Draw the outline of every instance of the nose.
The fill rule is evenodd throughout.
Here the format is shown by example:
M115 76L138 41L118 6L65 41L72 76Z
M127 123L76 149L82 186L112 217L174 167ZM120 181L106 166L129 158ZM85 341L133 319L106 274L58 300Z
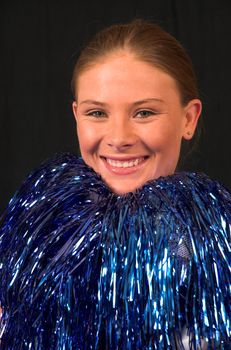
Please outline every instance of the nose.
M137 136L134 131L132 124L129 120L125 120L125 118L120 118L118 115L118 118L117 118L110 123L107 134L107 145L111 148L113 148L117 150L125 150L135 145L137 141Z

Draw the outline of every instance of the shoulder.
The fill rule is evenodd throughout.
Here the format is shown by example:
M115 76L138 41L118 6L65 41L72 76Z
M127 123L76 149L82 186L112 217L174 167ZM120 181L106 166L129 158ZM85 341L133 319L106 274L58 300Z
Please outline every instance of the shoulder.
M26 178L19 189L16 193L13 199L20 193L21 194L28 191L33 189L37 192L42 189L58 183L57 180L63 176L70 174L73 169L77 169L85 164L84 163L81 158L71 154L67 153L63 154L56 154L51 158L45 161L37 168L30 173Z
M158 182L162 184L165 192L167 192L170 198L177 198L178 202L181 203L187 204L187 207L193 208L197 208L198 210L206 212L208 208L215 210L219 210L227 212L230 214L231 210L231 195L230 191L217 181L212 179L204 173L194 172L181 172L165 178L159 179Z
M78 179L77 174L81 177L85 176L88 173L93 173L91 169L83 162L82 158L72 154L66 153L64 154L57 154L45 161L37 168L30 173L26 178L11 200L3 216L7 215L11 211L17 211L21 209L29 210L31 208L40 201L43 201L47 195L51 195L52 192L56 191L63 186L66 185L66 186L72 182L76 183Z
M184 206L184 210L188 210L192 213L197 210L205 214L209 211L217 211L231 215L231 195L230 191L217 181L212 179L203 173L189 172L181 172L165 177L161 177L148 183L138 191L138 195L147 200L154 203L159 202L168 209L174 208L178 210Z
M79 231L79 227L85 222L91 218L98 209L98 197L94 196L94 192L97 187L106 192L107 190L100 178L95 172L84 163L82 159L70 154L60 154L46 161L37 169L30 174L10 202L5 212L0 219L0 265L4 266L4 269L0 270L0 276L6 272L10 275L14 271L17 266L16 262L20 260L21 271L27 270L27 265L29 261L33 262L39 249L43 251L42 255L44 259L51 258L69 238L73 232L76 233L76 239L78 239Z
M219 222L222 226L224 219L229 225L231 222L231 192L227 188L217 181L212 179L206 175L202 173L191 173L187 172L182 174L183 178L185 178L184 182L189 190L187 199L193 211L197 211L201 212L201 216L208 225L210 221L211 222Z
M82 158L76 156L71 154L59 154L44 162L27 177L13 197L0 219L0 245L2 232L5 236L11 233L15 232L14 237L21 236L21 232L25 232L37 223L42 220L49 220L49 213L54 215L60 212L69 214L67 209L71 210L74 202L76 206L80 202L79 198L86 199L95 186L103 186L102 182L97 174L83 162Z
M216 181L204 174L200 173L183 172L166 177L160 178L145 185L140 194L143 207L151 208L151 213L155 207L164 225L170 227L169 232L169 237L174 229L177 232L186 232L188 240L192 241L192 246L196 246L199 254L202 245L206 252L210 249L215 245L211 243L217 240L224 246L225 251L229 250L231 214L231 195L229 190ZM207 243L210 248L207 248Z

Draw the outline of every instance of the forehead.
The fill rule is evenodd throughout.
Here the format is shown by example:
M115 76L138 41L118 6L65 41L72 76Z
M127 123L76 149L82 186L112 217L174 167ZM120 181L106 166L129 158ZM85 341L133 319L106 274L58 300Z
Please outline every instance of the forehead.
M86 98L95 98L95 96L107 99L120 98L128 99L151 98L155 97L160 99L172 97L173 98L179 99L179 92L175 80L167 73L151 64L144 62L133 55L129 53L122 52L104 57L103 59L85 69L79 76L76 88L78 99Z
M173 80L175 80L167 72L153 64L142 59L133 53L129 51L125 50L116 50L109 54L103 56L91 63L87 65L80 71L78 75L78 79L80 78L88 72L96 74L105 74L106 71L112 75L113 69L117 74L121 73L125 74L131 72L136 76L140 75L139 73L141 68L143 74L146 70L146 72L154 74L158 72L168 76Z

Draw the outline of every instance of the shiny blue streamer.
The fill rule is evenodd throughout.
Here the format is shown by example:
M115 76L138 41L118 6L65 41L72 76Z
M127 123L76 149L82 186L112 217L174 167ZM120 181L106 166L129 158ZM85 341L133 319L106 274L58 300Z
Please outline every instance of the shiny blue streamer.
M79 158L69 154L57 156L30 175L11 201L1 220L0 237L0 299L2 314L0 323L1 349L61 350L66 349L160 350L173 349L230 349L230 221L231 206L230 193L219 184L203 174L185 172L151 181L133 193L120 196L111 192L98 175Z

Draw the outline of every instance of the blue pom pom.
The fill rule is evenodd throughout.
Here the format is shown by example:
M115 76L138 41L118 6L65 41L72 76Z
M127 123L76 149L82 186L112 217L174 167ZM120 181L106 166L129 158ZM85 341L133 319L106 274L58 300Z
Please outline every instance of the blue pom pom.
M27 179L13 199L1 220L0 239L0 299L2 314L0 325L1 349L48 349L52 350L75 349L127 349L157 350L176 349L196 349L206 344L208 349L228 349L230 338L230 228L231 205L230 193L219 184L203 174L191 173L181 173L151 181L132 193L120 196L112 193L97 174L84 163L82 159L71 155L61 155L44 164Z

